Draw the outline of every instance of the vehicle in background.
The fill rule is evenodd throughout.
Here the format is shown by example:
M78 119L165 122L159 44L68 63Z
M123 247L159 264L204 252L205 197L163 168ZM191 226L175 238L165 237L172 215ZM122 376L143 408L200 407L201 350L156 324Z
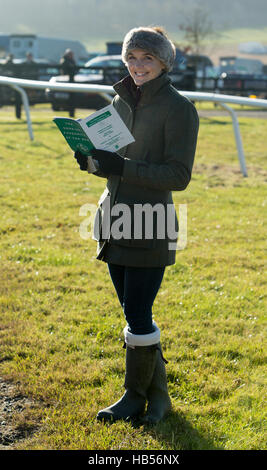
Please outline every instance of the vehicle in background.
M204 55L191 54L187 54L186 56L188 65L189 66L194 68L196 72L196 75L203 76L201 75L206 75L206 70L214 66L214 65L212 61L208 56Z
M85 69L90 69L90 74L98 75L100 79L103 79L106 83L104 84L112 84L119 80L127 74L127 69L121 58L121 55L105 55L101 56L98 56L88 61L84 65Z
M221 93L249 97L251 96L259 98L266 99L267 97L267 76L261 75L260 76L249 74L248 75L244 74L240 75L236 74L231 74L223 73L218 81L218 88Z
M45 37L32 34L6 34L0 33L0 58L3 58L12 53L15 59L25 59L27 53L31 53L35 59L44 59L48 62L58 64L66 49L70 48L73 52L77 63L83 63L89 58L89 54L83 44L79 41L68 39Z
M219 92L219 87L224 85L223 84L223 80L220 79L220 76L219 67L215 66L207 66L206 68L205 66L205 71L199 71L197 74L195 81L195 87L196 91L207 92Z
M263 64L261 61L253 59L245 59L237 57L227 56L229 57L221 57L219 66L207 66L203 73L198 71L196 79L196 89L199 91L208 92L212 92L242 96L256 96L260 98L267 98L267 75L265 72Z
M172 71L168 72L171 79L173 86L179 90L184 90L193 91L195 90L195 86L196 70L193 64L190 63L188 59L189 56L183 53L180 49L176 48L176 55Z
M260 60L243 58L232 56L219 57L219 65L221 73L233 74L237 74L242 75L242 74L261 75L263 72L263 64Z
M220 84L219 88L221 93L232 94L243 96L255 96L263 98L267 98L267 77L264 73L263 63L260 60L243 58L232 56L228 56L224 57L220 57L219 68L220 80Z
M122 60L120 55L112 55L106 56L98 56L86 62L84 66L78 70L74 77L74 82L80 84L89 84L112 85L127 75L127 70ZM78 92L73 94L74 96L74 108L100 109L110 103L105 97L98 94L86 93L80 93ZM63 110L68 110L70 94L71 93L52 90L48 90L47 94L47 98L51 103L52 109L56 111ZM68 75L58 75L50 78L50 83L66 83L70 80Z
M122 42L106 42L106 55L121 55L122 51Z

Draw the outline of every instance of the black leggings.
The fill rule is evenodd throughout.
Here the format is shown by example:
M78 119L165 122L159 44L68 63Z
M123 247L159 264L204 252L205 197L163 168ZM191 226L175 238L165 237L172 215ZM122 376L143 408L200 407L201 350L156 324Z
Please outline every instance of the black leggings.
M133 334L148 334L153 332L152 321L152 306L161 284L164 275L165 267L133 267L121 266L113 264L108 264L109 272L120 302L123 308L126 320L129 326L130 330Z

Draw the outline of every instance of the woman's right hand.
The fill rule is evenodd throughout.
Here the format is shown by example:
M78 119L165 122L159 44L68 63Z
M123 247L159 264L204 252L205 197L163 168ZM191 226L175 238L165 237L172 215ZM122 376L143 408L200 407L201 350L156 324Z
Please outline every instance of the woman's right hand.
M74 157L77 161L78 165L80 166L80 170L85 171L87 171L88 167L88 160L87 156L86 156L78 150L77 150L74 155Z

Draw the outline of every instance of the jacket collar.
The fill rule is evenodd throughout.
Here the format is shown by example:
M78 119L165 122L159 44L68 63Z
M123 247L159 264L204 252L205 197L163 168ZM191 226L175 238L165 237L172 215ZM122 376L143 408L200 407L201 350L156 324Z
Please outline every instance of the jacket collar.
M135 106L139 89L142 94L137 104L141 106L150 102L154 95L164 86L168 85L171 81L167 73L163 72L160 76L150 81L145 83L137 88L131 76L129 75L120 81L116 83L113 87L117 94L130 105Z

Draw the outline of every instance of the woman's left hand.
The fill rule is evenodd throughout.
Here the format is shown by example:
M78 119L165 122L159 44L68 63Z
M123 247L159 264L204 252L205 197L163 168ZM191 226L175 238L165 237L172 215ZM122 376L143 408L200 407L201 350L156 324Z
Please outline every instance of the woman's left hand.
M88 169L88 157L83 154L83 153L78 150L77 150L74 155L74 159L75 158L77 162L80 167L80 170L85 171Z
M90 152L94 159L98 161L100 171L107 175L113 174L114 175L119 175L121 176L123 172L124 160L119 154L107 151L95 149L92 149Z

